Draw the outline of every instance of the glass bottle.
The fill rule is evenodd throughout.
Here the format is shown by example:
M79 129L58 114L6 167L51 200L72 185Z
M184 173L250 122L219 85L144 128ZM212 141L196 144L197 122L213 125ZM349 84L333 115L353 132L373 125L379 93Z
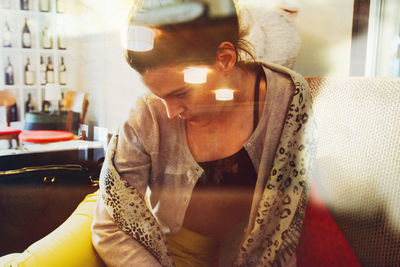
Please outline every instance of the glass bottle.
M64 110L65 103L64 100L65 102L64 96L64 92L61 92L61 100L59 102L59 108L60 110Z
M61 57L61 62L59 68L59 81L60 85L65 85L67 84L66 67L64 63L64 59L65 58Z
M50 4L49 0L40 0L39 4L39 8L41 12L49 12L50 10Z
M12 2L11 4L12 0L3 0L2 3L2 7L6 9L11 9L12 7Z
M57 13L64 13L65 11L65 4L64 0L56 0L56 9Z
M27 18L25 18L25 22L22 33L22 47L25 48L31 48L32 46L32 39L31 35L27 21Z
M31 93L28 93L27 96L27 101L25 103L25 113L30 112L31 110L31 102L32 100ZM33 109L32 110L33 112Z
M42 48L47 49L52 49L53 45L53 42L51 34L48 28L49 27L45 27L42 32L42 39L41 37Z
M8 64L5 69L5 84L8 85L14 85L14 74L13 67L11 63L9 56L8 58Z
M14 104L14 105L10 107L10 121L18 121L18 110L17 103Z
M25 73L24 78L25 85L33 85L35 82L34 72L31 63L30 65L30 60L28 56L27 61L27 62L25 66Z
M12 47L11 38L11 32L10 27L7 21L5 21L3 33L3 47Z
M63 50L67 49L66 40L64 32L60 31L60 32L57 39L58 43L58 49Z
M43 56L41 56L40 59L40 81L41 85L45 85L47 83L46 76L46 70L47 68L45 63L44 62Z
M43 100L42 103L42 111L47 112L49 111L50 106L50 102L46 100Z
M20 0L20 4L21 10L29 10L29 0Z
M48 63L46 69L46 79L47 83L54 83L54 68L50 55L48 58Z

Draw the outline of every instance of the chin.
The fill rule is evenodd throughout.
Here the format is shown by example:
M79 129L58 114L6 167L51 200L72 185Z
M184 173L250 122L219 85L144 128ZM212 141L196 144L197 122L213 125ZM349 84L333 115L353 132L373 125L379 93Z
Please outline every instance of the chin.
M198 126L207 126L210 122L210 120L205 119L201 119L201 118L197 116L193 116L193 117L188 118L186 121L190 123L191 125Z

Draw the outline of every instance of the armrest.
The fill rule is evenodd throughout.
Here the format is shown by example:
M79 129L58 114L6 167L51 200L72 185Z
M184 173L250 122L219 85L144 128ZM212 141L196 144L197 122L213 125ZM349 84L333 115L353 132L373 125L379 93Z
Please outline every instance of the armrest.
M87 195L68 219L55 230L45 237L31 245L22 253L17 253L6 255L0 258L0 266L8 267L9 266L24 266L22 267L37 266L47 267L54 266L64 267L75 266L100 267L105 266L94 249L91 242L91 225L96 204L99 195L99 191L94 193Z

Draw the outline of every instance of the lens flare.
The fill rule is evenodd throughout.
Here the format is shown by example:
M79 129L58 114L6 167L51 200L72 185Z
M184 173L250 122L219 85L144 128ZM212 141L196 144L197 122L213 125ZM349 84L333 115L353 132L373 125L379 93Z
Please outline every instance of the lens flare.
M207 74L209 70L208 68L200 67L189 67L183 71L184 73L184 80L186 83L197 84L202 84L207 82Z
M215 93L216 100L221 101L229 101L234 99L234 90L232 89L219 89L214 91Z
M129 50L140 52L143 52L152 50L154 46L154 32L151 28L143 26L131 25L128 28L127 33L126 42L123 41L122 46Z

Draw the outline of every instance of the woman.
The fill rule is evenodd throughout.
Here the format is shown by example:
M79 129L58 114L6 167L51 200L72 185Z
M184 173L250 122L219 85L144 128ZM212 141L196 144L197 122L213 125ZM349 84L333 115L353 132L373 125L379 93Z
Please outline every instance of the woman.
M118 133L112 138L100 179L101 198L98 203L93 224L93 245L108 266L275 266L295 265L295 252L300 235L306 204L309 182L307 170L310 163L306 137L311 101L306 83L300 75L282 67L255 62L241 62L238 51L243 49L236 16L212 20L203 15L192 20L176 23L158 18L156 23L151 23L152 9L132 15L130 37L134 42L140 39L146 25L154 35L154 48L142 52L127 48L127 62L142 75L142 80L152 92L140 100ZM220 92L228 92L231 98L220 98Z

